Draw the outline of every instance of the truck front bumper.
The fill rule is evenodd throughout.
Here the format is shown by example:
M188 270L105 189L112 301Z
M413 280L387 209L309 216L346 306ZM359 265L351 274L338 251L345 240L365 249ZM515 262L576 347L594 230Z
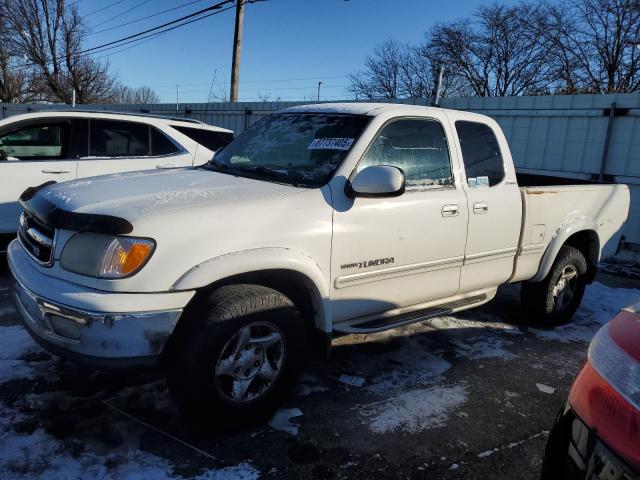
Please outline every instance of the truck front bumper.
M179 295L175 293L147 294L148 301L153 305L153 299L162 296L174 296L168 301L165 297L159 304L178 303L174 308L158 310L127 312L118 311L116 306L129 303L126 297L133 296L139 297L146 294L130 294L98 291L45 275L35 267L23 262L29 260L16 241L9 246L8 260L11 277L10 281L14 299L24 325L34 339L46 349L57 355L88 366L98 369L152 367L158 364L163 349L182 313L183 309L191 295ZM87 307L87 303L102 306L109 303L115 306L114 311L107 312ZM63 291L65 304L56 299ZM140 299L136 297L132 303L140 303ZM83 301L72 302L77 298Z

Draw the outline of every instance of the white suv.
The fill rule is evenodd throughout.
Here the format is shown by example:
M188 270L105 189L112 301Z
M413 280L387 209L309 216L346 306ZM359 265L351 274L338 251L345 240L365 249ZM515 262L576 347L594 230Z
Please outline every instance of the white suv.
M52 181L61 182L85 177L129 171L190 166L203 164L211 159L214 151L233 140L233 131L211 126L195 120L158 117L139 114L79 111L54 111L50 110L13 116L0 122L0 252L7 243L7 238L15 236L21 209L17 199L26 188Z

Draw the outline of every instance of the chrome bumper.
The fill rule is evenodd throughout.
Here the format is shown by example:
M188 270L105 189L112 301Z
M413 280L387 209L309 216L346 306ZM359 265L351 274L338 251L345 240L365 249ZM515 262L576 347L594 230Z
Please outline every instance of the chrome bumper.
M58 355L86 365L99 368L151 366L157 363L164 347L182 313L182 309L149 312L129 313L109 313L85 311L50 301L30 291L12 273L11 285L15 301L27 329L38 343L51 352Z

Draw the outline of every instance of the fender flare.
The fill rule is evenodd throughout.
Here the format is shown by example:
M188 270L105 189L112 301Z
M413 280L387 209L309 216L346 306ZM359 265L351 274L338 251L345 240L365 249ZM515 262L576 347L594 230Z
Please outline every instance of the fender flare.
M269 247L233 252L212 258L195 266L185 273L172 285L171 290L196 290L233 276L267 270L289 270L303 275L306 281L306 286L310 294L316 314L314 321L316 327L322 331L328 333L332 332L332 320L328 286L329 282L318 264L306 254L295 249L275 247Z
M548 245L542 258L536 275L529 280L532 282L540 282L547 276L561 248L570 236L582 231L593 231L597 235L597 226L594 220L587 217L580 217L571 220L561 225ZM598 247L596 262L599 261L600 251Z

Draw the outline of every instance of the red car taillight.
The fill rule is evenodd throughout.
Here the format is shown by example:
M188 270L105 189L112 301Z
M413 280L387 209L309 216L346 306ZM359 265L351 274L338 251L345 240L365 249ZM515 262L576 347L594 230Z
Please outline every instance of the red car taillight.
M597 333L589 348L588 360L576 379L569 396L569 402L580 418L597 433L598 437L625 459L636 469L640 469L640 316L623 311Z

